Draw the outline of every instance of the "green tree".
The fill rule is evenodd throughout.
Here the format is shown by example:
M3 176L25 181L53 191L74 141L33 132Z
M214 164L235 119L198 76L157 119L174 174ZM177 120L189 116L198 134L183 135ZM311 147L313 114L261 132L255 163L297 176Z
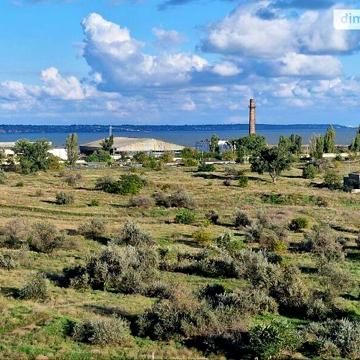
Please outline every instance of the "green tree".
M237 145L237 161L243 163L246 157L257 156L264 148L266 148L266 140L264 136L256 135L257 134L253 134L239 139Z
M210 152L215 154L219 154L220 152L219 143L219 138L218 136L214 134L211 138L210 141Z
M310 156L316 159L320 159L323 157L324 149L324 137L320 135L316 136L316 135L310 138Z
M71 166L74 166L75 165L77 160L78 160L78 137L76 133L71 133L73 134L69 134L66 140L66 150L67 154L68 162Z
M20 167L20 171L25 174L33 173L41 170L46 171L49 167L49 153L50 145L48 141L44 140L38 140L34 142L30 142L27 140L20 140L16 142L14 147L14 151L19 162Z
M111 154L113 150L114 140L114 136L112 135L107 138L104 139L101 143L102 149L110 154Z
M358 131L353 140L350 146L349 145L349 150L353 151L354 152L360 152L360 127L359 125Z
M251 170L260 174L262 174L267 171L275 184L278 176L280 176L283 171L290 168L292 162L291 155L289 152L280 147L273 147L271 148L266 148L260 151L259 155L251 157L250 161L251 165Z
M335 151L335 141L336 133L331 124L328 128L324 137L324 152L327 153L334 153Z

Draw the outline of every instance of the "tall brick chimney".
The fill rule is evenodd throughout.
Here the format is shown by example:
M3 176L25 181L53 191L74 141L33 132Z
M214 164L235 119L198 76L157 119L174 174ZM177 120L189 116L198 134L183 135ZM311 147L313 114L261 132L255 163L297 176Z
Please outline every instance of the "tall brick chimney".
M255 134L256 132L256 106L255 101L252 97L250 100L249 109L249 135Z

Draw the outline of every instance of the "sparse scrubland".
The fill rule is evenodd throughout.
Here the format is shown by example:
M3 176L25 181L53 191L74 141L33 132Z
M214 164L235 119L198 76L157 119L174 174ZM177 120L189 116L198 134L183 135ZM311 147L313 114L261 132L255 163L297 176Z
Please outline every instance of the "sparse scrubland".
M360 162L356 159L307 165L296 157L290 167L287 161L281 161L281 171L258 162L253 168L248 164L205 166L189 155L183 166L130 169L113 166L100 169L52 170L29 173L27 163L23 162L24 174L12 172L1 173L0 200L0 359L187 359L196 358L227 359L360 358L360 237L360 196L340 190L339 180L350 170L360 170ZM262 153L263 159L277 155L276 151Z

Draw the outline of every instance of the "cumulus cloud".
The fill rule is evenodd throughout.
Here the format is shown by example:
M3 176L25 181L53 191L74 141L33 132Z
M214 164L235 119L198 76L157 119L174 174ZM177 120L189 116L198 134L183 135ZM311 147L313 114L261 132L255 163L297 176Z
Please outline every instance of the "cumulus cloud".
M259 16L259 11L264 8L264 3L252 5L239 6L221 21L210 26L208 33L202 44L202 50L209 52L261 58L270 58L279 57L290 52L313 54L351 53L359 48L360 35L355 32L339 31L335 30L332 23L332 10L318 11L307 11L296 17L286 17L280 14L273 18L266 18Z
M230 76L234 76L240 74L242 71L237 65L233 63L228 61L224 61L224 62L216 64L212 69L212 72L218 75L225 76L225 77Z
M175 30L166 30L160 27L154 27L152 30L153 34L155 35L157 39L155 43L157 46L166 48L179 45L184 41L184 37L182 34Z
M85 38L84 57L93 70L101 75L104 89L111 89L122 90L131 88L146 87L155 87L175 85L189 81L193 72L202 71L207 65L207 61L203 58L197 55L181 53L172 54L167 53L158 56L145 54L143 51L143 44L135 39L131 37L129 30L106 20L98 14L92 13L82 22Z

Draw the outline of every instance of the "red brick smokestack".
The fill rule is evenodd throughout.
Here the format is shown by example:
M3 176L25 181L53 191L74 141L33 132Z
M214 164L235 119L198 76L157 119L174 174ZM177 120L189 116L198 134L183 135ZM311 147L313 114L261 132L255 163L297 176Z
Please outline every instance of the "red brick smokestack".
M250 99L249 110L249 135L251 135L256 133L256 106L255 101L254 99Z

